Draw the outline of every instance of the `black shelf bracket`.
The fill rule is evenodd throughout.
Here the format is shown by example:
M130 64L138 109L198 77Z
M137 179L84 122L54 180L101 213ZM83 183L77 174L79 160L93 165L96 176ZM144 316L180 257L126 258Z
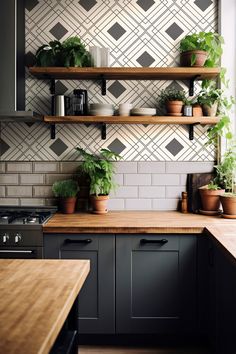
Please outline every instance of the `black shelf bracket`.
M105 75L101 75L101 93L104 97L106 94L106 88L107 90L106 80L104 76Z
M106 140L106 134L107 136L106 131L106 124L105 123L101 123L101 136L102 140Z
M55 79L51 79L50 82L50 92L53 96L55 93Z
M198 123L200 122L197 123L189 124L189 140L194 140L194 126L201 123Z
M201 75L198 75L194 76L194 77L190 79L189 86L189 96L193 96L194 94L194 86L195 82L200 76Z
M56 135L56 129L55 124L51 124L50 127L50 129L51 139L55 139Z

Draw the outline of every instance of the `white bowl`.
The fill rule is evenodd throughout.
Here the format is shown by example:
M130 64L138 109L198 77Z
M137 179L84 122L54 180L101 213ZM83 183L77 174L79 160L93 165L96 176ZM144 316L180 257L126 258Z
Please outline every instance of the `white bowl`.
M154 108L148 108L144 107L142 108L133 108L131 111L132 114L135 115L147 115L151 116L156 115L156 109Z

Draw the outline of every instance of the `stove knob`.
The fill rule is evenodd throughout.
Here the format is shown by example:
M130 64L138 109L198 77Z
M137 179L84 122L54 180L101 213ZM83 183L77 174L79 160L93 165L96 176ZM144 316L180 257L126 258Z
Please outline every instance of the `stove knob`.
M7 242L9 239L9 235L6 233L5 233L2 238L3 243L7 243Z
M17 233L15 236L15 243L19 243L19 242L21 239L21 235Z

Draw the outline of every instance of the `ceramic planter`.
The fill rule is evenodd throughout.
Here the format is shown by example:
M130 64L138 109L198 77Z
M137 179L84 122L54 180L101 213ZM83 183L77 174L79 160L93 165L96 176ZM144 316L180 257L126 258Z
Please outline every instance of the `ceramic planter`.
M212 190L205 188L199 188L200 196L201 197L202 209L205 211L218 211L220 207L220 195L224 194L225 190Z
M166 106L167 114L170 116L182 116L183 101L168 101L166 102Z
M193 116L202 117L203 115L203 113L201 105L197 104L193 105Z
M222 195L220 198L220 200L222 204L223 210L223 214L226 215L231 215L235 217L236 219L236 195Z
M107 205L107 204L109 197L108 195L98 195L100 196L91 195L90 198L93 210L93 213L98 214L106 214L108 212Z
M71 214L75 212L75 208L77 199L76 197L70 197L66 198L59 198L59 204L61 212L65 214Z
M215 117L217 112L218 104L216 101L212 106L210 106L206 104L203 105L203 112L205 116L210 116Z
M197 67L203 67L207 58L208 54L206 51L196 50L191 50L193 51L188 51L181 53L180 60L181 66L188 67L192 67L190 66ZM196 56L196 59L194 65L191 65L192 54Z

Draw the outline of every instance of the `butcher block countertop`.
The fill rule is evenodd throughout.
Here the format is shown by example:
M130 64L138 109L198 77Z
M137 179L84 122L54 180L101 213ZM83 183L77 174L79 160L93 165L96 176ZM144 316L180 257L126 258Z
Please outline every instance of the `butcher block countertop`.
M89 272L90 265L88 260L7 260L1 259L0 265L0 353L9 354L15 353L19 354L48 353L55 341L82 286Z
M198 234L207 231L212 236L227 250L236 258L236 220L230 219L224 219L218 216L214 217L194 214L189 213L185 214L175 211L109 211L107 214L99 215L88 213L63 214L57 213L43 226L43 233L86 233L109 234L114 233L125 234L156 233L177 234L181 233Z

